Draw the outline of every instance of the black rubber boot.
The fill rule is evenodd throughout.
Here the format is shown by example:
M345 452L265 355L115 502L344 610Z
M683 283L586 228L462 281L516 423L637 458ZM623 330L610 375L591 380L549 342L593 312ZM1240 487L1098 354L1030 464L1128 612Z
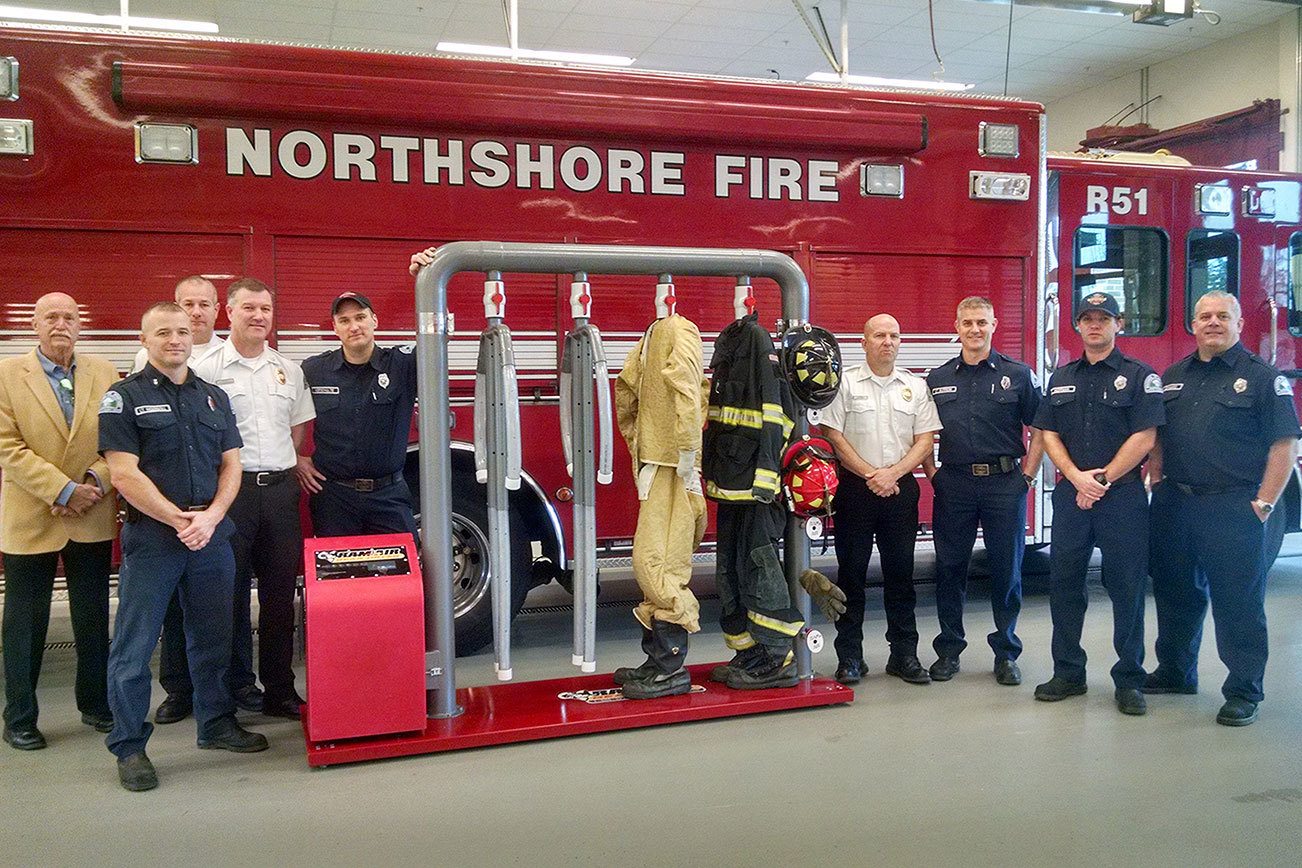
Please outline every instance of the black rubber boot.
M733 670L727 682L728 687L741 690L753 690L792 687L799 682L792 647L788 644L781 646L755 646L764 649L764 657L763 661L747 670Z
M711 670L710 681L721 683L726 683L731 673L735 670L748 671L754 667L762 664L767 660L767 656L760 645L756 644L746 649L737 652L732 660L728 663L717 666Z
M652 699L688 693L691 689L691 676L683 667L688 648L688 633L684 627L658 620L653 621L649 662L654 663L654 670L645 676L627 679L622 686L623 695L629 699Z
M636 667L621 667L616 669L613 674L613 680L616 685L622 685L634 678L642 678L659 671L652 656L653 646L653 634L651 630L643 628L642 634L641 647L647 658L643 663Z

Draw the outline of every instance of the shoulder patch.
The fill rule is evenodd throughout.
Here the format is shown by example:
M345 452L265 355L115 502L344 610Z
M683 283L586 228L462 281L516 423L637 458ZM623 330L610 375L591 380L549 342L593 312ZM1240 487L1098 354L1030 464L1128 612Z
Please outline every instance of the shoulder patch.
M1068 394L1076 392L1076 386L1074 385L1067 385L1055 386L1050 389L1050 394Z
M1282 396L1286 395L1290 396L1293 395L1293 388L1285 375L1278 375L1274 381L1274 390L1276 395Z
M415 348L415 344L407 344L397 347L398 351L404 354L411 354Z
M141 405L134 408L135 415L139 416L151 414L171 412L172 409L170 404L155 404L153 405Z
M1163 392L1163 386L1160 376L1155 372L1150 374L1144 379L1143 387L1145 394L1159 394Z
M123 399L120 393L114 390L110 390L105 392L99 406L98 414L122 414L124 407Z

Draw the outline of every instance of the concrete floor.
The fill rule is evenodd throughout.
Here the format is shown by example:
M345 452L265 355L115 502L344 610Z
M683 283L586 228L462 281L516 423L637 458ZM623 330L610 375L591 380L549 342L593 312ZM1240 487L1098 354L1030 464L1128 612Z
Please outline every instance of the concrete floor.
M885 676L880 595L870 596L868 663L872 671L849 705L309 771L298 726L249 714L243 721L272 739L271 751L251 756L196 750L192 721L159 728L149 746L162 786L144 795L121 791L101 737L80 724L72 702L73 652L50 651L41 684L42 728L51 744L44 752L18 753L0 744L0 864L188 864L657 865L1298 865L1302 841L1302 546L1291 546L1272 574L1269 596L1271 656L1261 720L1244 730L1214 724L1223 672L1207 632L1198 697L1152 697L1147 718L1122 717L1112 702L1109 607L1096 587L1086 625L1091 693L1056 705L1032 701L1033 685L1050 675L1048 606L1043 591L1029 593L1021 619L1023 687L996 686L982 639L990 621L983 585L975 586L968 630L977 637L955 681L918 688ZM524 615L517 624L514 662L518 679L568 676L568 613ZM638 630L626 608L601 610L598 646L602 670L639 661ZM462 660L458 670L463 685L491 680L491 654ZM693 660L727 659L717 630L711 627L693 646ZM923 587L918 608L925 645L936 625L930 590ZM815 659L822 672L836 666L830 649ZM703 621L715 621L718 603L706 603Z

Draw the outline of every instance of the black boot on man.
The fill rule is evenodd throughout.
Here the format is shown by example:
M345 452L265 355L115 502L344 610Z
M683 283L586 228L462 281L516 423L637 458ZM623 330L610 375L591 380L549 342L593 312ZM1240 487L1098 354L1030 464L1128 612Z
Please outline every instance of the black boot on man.
M761 645L757 643L748 648L736 652L732 660L727 663L716 666L711 670L710 681L726 684L734 671L749 671L767 662L768 656Z
M793 653L789 644L781 646L761 645L755 646L764 650L764 659L747 670L735 670L731 673L727 682L728 687L741 690L754 690L795 686L799 682Z
M654 638L651 630L643 628L642 634L641 647L647 658L643 663L636 667L620 667L615 670L612 677L615 685L623 685L630 680L645 678L659 671L657 667L653 656L654 644Z
M689 693L691 689L691 676L683 667L688 648L688 632L684 627L656 619L652 624L650 649L648 653L648 662L654 663L654 669L641 677L631 677L622 684L623 695L629 699L652 699Z

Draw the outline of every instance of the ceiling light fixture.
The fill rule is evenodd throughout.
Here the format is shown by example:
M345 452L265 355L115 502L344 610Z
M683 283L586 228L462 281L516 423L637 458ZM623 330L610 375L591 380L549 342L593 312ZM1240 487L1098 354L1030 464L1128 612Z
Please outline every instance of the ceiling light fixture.
M861 75L849 75L844 79L844 83L869 86L912 89L921 89L947 91L967 91L973 88L975 84L930 80L901 79ZM834 83L842 83L841 74L830 72L813 72L806 77L806 81Z
M104 15L56 10L10 6L0 6L0 19L12 19L52 23L79 24L97 26L204 33L218 33L218 24L211 22L134 16Z
M568 63L617 66L629 66L635 62L635 58L623 56L559 51L521 49L515 49L514 56L522 59L541 60ZM458 54L467 54L509 58L513 56L511 47L481 45L452 42L439 42L436 46L436 51Z

